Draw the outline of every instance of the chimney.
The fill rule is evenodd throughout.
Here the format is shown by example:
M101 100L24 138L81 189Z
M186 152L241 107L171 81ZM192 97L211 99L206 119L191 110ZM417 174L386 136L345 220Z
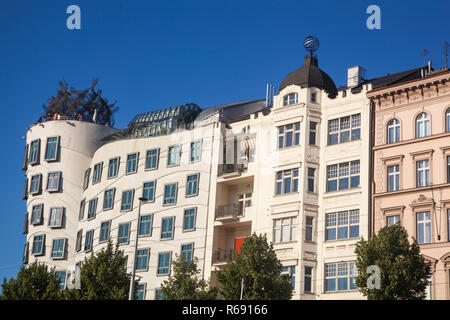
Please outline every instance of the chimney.
M347 87L349 88L357 86L365 80L365 69L359 66L355 66L355 67L348 68Z

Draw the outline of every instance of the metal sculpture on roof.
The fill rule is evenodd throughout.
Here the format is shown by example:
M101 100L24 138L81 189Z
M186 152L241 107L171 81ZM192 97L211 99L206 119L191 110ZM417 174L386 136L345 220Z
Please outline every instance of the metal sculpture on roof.
M62 119L69 120L76 120L94 122L99 124L113 126L114 124L113 114L119 109L115 106L116 102L109 104L108 99L101 97L102 90L94 90L98 82L98 79L94 79L90 87L83 90L76 90L72 87L69 88L67 81L59 81L60 89L57 89L57 94L48 99L48 105L43 105L44 113L37 122Z
M304 47L308 52L309 50L311 57L313 53L313 52L317 51L320 45L319 39L313 36L309 36L305 38L304 43Z

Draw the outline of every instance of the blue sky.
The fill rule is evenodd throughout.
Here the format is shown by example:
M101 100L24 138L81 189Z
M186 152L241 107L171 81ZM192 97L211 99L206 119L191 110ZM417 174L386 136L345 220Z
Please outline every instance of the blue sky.
M3 170L3 182L1 186L2 207L0 229L0 279L14 277L19 269L26 236L22 234L26 202L22 200L24 177L21 167L26 130L42 113L41 107L56 90L61 79L68 81L70 85L80 89L88 87L94 78L99 78L98 87L111 102L117 100L120 109L116 115L116 127L124 127L137 113L193 101L203 108L243 100L264 98L266 82L278 87L286 74L302 65L305 52L302 45L304 38L309 35L319 37L321 45L318 51L319 66L329 74L338 86L346 83L347 68L357 65L364 67L371 78L412 68L423 65L422 47L426 48L435 68L444 66L443 42L450 41L450 29L448 19L450 4L449 0L417 1L291 1L285 0L263 1L223 1L211 0L167 1L139 0L122 1L78 0L30 1L17 0L0 2L0 87L3 130L1 166ZM67 30L66 25L66 7L76 3L81 9L81 30ZM368 30L366 8L374 3L381 8L381 30Z

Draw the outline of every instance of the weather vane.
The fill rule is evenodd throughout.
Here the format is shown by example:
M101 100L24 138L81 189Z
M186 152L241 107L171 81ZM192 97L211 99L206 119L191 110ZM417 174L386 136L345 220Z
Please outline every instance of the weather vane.
M305 38L304 43L304 48L308 51L309 51L311 56L314 54L312 53L318 50L320 44L318 38L317 38L313 36L309 36Z

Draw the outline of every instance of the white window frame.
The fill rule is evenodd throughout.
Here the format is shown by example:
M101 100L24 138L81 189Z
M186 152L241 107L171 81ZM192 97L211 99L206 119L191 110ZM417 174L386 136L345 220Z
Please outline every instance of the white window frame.
M297 215L292 217L282 218L273 220L273 243L279 243L292 242L297 241Z
M194 255L194 242L189 242L191 243L182 243L180 247L180 256L184 258L185 261L189 262L193 261ZM186 259L185 254L190 252L191 259ZM183 250L183 246L184 248L186 246L191 246L191 249L189 250Z
M189 155L190 163L195 163L201 161L202 149L202 140L200 139L201 140L196 140L191 142L190 145L190 151Z
M120 164L120 157L116 157L109 159L108 165L108 169L107 178L108 179L116 178L118 175ZM115 159L115 163L113 166L112 163ZM113 167L114 169L114 170L112 169Z
M57 161L58 157L59 145L60 141L60 137L58 136L51 136L53 137L48 137L46 141L45 160L48 162ZM55 148L54 155L53 157L48 157L49 145L49 139L53 139L56 138L56 141L51 143L54 147Z
M200 173L194 173L196 174L191 174L187 175L186 180L186 184L185 197L193 197L198 196L199 192L199 183ZM188 193L188 192L190 188L189 186L194 184L195 183L196 183L196 187L193 193L189 194ZM189 181L190 176L191 177L196 177L196 180Z
M301 124L300 122L296 122L294 123L293 123L277 127L278 138L277 141L277 147L279 150L292 147L299 146L300 146L300 140ZM290 138L291 144L289 145L287 144L288 138L288 136L292 137Z
M416 138L422 138L431 135L430 120L428 113L424 112L421 112L416 118Z
M130 242L130 236L131 230L130 232L131 224L130 222L125 222L127 223L120 223L118 226L118 240L117 240L119 245L128 245ZM126 235L126 242L120 242L120 239L125 239L125 237L122 235L121 237L120 233L121 227L125 226L126 225L128 226Z
M56 171L54 172L48 172L47 179L46 191L51 192L58 192L60 189L61 171ZM54 185L55 183L53 180L54 179L53 177L51 181L50 175L55 176L56 174L56 186ZM53 182L53 187L51 187L49 186L51 182Z
M282 195L296 193L298 192L299 172L299 168L294 168L296 169L290 169L276 172L275 179L276 180L275 185L275 195ZM289 192L285 192L286 186L286 180L291 178L290 183L290 190ZM280 182L281 184L281 189L280 193L276 192L279 190L278 189L277 187ZM297 188L297 190L295 190L295 185ZM281 175L281 177L278 176Z
M157 272L157 276L166 275L170 275L171 268L172 252L173 251L163 251L165 252L160 252L158 253L158 257ZM168 266L160 267L161 255L164 255L162 254L167 255L168 253L169 257L169 262ZM160 272L160 268L161 270L162 268L166 269L167 267L168 271L166 272Z
M142 197L147 199L146 203L147 202L154 202L156 197L156 185L157 181L156 180L152 180L150 181L145 181L143 184L142 193ZM145 190L152 190L152 198L148 199L150 198L145 197ZM153 186L151 187L145 187L145 184L149 184L153 183Z
M387 169L388 178L387 185L387 191L390 192L399 191L400 189L400 165L398 164L393 164L395 165L388 166ZM391 177L392 178L393 186L391 183Z
M286 94L283 98L283 106L287 106L295 104L299 103L298 102L298 93L293 92Z
M168 183L164 185L163 194L163 206L169 206L176 205L177 201L178 188L178 184L177 182L175 183ZM174 185L175 190L175 194L174 196L166 197L166 188L169 187L173 187ZM173 198L175 200L172 202L167 202L168 200Z
M361 113L357 113L351 115L333 119L328 120L328 138L327 145L333 145L355 141L361 140ZM332 144L330 139L332 135L337 135L337 142ZM348 133L348 139L345 141L341 141L344 133ZM354 138L354 133L359 130L358 138Z
M425 187L430 185L430 160L428 159L423 159L425 160L420 160L416 161L416 187Z
M112 220L105 220L100 223L100 228L99 243L107 242L110 238L112 222ZM107 227L104 227L105 224L107 224Z
M182 146L180 145L172 145L168 147L167 166L168 167L170 167L179 166L181 162L181 158Z
M139 224L139 228L138 233L139 231L139 237L151 237L153 232L153 225L154 215L152 214L147 214L145 215L141 215L140 218ZM142 229L142 225L143 223L148 224L149 224L149 233L147 234L143 234L141 233ZM150 217L150 222L147 221L143 222L142 221L142 220L144 217L146 217L144 218Z
M417 212L416 215L416 231L417 243L419 244L423 244L432 243L432 237L431 212L429 211L424 211L422 212ZM423 241L421 241L419 233L419 231L422 226L423 228ZM423 219L420 219L422 215ZM427 219L427 215L428 213L428 217Z
M66 253L67 238L57 238L52 240L52 247L50 257L54 260L61 260L65 259ZM55 256L55 243L57 241L62 241L62 247L60 250L56 251L56 253L58 253L59 254ZM60 254L62 255L59 255Z
M138 248L136 252L136 271L138 271L143 272L148 271L149 267L150 253L150 248ZM143 256L145 259L145 268L138 268L139 264L139 260L140 256ZM147 254L145 255L140 255L139 253L140 251L144 251L147 250Z
M175 227L175 216L171 216L169 217L165 217L161 218L161 230L160 239L161 241L168 240L172 240L174 239ZM169 232L167 229L166 231L162 228L164 228L164 221L167 220L172 220L172 227L170 231L170 233ZM166 234L170 234L169 238L168 236L162 237Z
M37 175L32 175L30 181L30 192L29 192L31 195L40 194L42 190L42 174L35 174ZM34 182L34 178L37 177L37 182Z
M86 232L85 239L84 251L87 252L89 252L93 250L94 231L94 230L95 229L91 229Z
M36 139L32 141L31 140L30 147L29 156L28 160L28 164L33 165L39 164L40 156L40 139ZM33 145L35 145L36 144L37 146L34 151L33 149Z
M134 193L134 189L127 189L129 190L124 190L122 193L121 204L120 211L123 212L133 211ZM129 201L125 202L124 201L124 200L128 200L128 195L126 198L124 197L127 192L127 194L130 193L131 195ZM126 205L125 209L124 206L124 205Z
M48 226L51 228L62 228L64 220L64 207L52 207L50 208ZM57 217L59 214L59 218Z
M131 174L133 174L137 172L138 171L139 157L139 152L133 152L135 153L131 153L127 154L126 162L125 173L126 175ZM134 170L129 170L129 163L133 162L131 161L135 161L135 165ZM135 155L135 160L130 159L130 156L132 156Z
M96 215L98 200L98 198L93 198L95 199L91 199L88 204L88 209L87 220L90 220L95 219Z
M196 229L197 211L197 207L194 207L190 208L185 208L183 212L183 226L182 231L184 232L195 231ZM191 228L185 228L186 216L186 212L193 210L194 210L193 215L193 227ZM190 220L192 215L190 215L190 217L189 221L192 221Z
M160 149L158 148L154 148L152 149L148 149L146 152L146 158L145 169L146 171L153 170L157 170L159 165L159 161ZM154 152L152 151L156 151L156 155L152 155L151 158L156 157L156 163L154 167L153 166L149 166L149 163L151 163L151 161L149 161L149 152Z
M400 129L401 129L400 122L399 120L394 118L388 122L387 131L387 143L390 144L394 143L399 142L401 138Z
M103 169L103 162L99 162L94 165L94 167L92 179L92 185L96 184L100 182L101 182L102 173Z
M32 252L33 256L43 256L45 253L45 241L46 235L44 234L37 234L39 235L35 235L33 238ZM38 237L42 237L42 239L40 242L40 251L35 252L36 238Z
M37 204L32 206L32 212L31 217L30 224L35 225L39 225L43 224L43 204L41 203L42 204ZM35 208L38 208L38 218L36 217Z
M115 193L116 189L117 188L109 188L111 189L107 189L104 191L103 204L103 210L110 210L114 208ZM112 194L112 196L111 197L107 197L107 192L111 192ZM109 206L106 205L109 204Z

